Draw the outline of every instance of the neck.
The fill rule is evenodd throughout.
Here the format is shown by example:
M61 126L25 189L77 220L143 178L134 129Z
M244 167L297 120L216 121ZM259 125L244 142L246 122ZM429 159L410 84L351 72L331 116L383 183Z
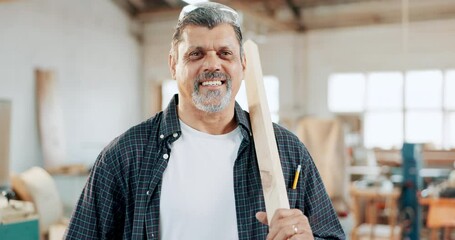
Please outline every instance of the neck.
M186 103L183 101L179 101L178 108L178 113L179 117L184 123L193 128L199 131L215 135L225 134L230 132L236 128L237 124L234 117L234 112L235 102L230 103L226 108L219 112L212 113L203 111L198 109L191 103Z

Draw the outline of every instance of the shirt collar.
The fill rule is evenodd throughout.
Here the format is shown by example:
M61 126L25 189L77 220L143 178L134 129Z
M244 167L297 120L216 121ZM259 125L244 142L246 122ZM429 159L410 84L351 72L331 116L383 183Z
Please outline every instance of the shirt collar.
M181 132L177 110L178 100L178 96L176 93L168 105L163 111L163 118L162 123L160 127L159 136L160 140L162 140L166 139L170 136L172 135L176 138L180 136Z
M181 134L181 130L177 111L178 99L178 94L175 94L166 108L163 112L163 120L160 129L160 133L159 138L162 140L167 138L172 135L174 138L178 138ZM243 136L245 140L249 141L249 139L252 135L251 130L249 118L249 114L243 110L236 101L234 110L235 114L235 119L237 123L241 126L241 131Z
M236 101L234 110L235 112L235 119L237 123L241 126L241 131L243 136L245 140L249 141L249 140L252 135L250 123L249 118L249 113L243 110L237 102Z

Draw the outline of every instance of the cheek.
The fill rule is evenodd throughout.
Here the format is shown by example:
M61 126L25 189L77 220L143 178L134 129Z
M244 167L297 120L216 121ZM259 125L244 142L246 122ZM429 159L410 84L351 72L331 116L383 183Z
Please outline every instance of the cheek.
M237 78L232 78L231 91L232 89L232 98L235 98L237 95L240 89L240 88L242 82L242 80Z
M179 74L181 78L185 79L185 81L189 79L189 80L193 80L196 76L199 68L199 66L193 63L181 63L180 65L179 63L177 70L177 74Z
M233 81L238 82L238 84L239 86L244 77L243 70L242 66L240 65L237 66L232 68L231 67L230 75L233 80Z

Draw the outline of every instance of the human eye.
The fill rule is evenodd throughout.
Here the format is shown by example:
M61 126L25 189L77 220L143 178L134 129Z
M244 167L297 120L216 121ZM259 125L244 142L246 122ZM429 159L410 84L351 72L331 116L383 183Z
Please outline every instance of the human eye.
M224 58L229 58L233 55L232 51L228 50L224 50L220 51L219 55Z
M197 59L201 57L202 56L202 52L199 50L194 50L196 51L191 51L188 55L190 59Z

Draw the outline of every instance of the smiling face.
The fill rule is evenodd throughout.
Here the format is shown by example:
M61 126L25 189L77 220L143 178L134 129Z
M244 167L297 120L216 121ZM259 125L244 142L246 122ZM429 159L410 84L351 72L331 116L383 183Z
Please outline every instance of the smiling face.
M183 30L182 39L178 45L176 53L170 56L170 67L173 78L177 80L179 91L179 102L186 103L192 103L196 108L205 112L219 112L225 110L227 106L234 106L234 100L240 86L245 67L245 62L240 53L240 46L232 26L228 24L221 24L211 29L206 27L189 25Z

